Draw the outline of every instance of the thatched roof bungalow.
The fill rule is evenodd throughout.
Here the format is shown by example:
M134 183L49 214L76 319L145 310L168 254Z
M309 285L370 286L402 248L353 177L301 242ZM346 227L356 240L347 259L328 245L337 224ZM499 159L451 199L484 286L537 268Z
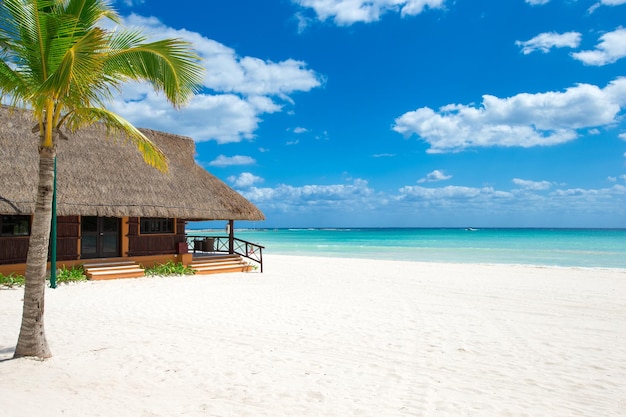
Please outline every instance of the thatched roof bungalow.
M79 259L99 257L126 257L177 253L180 249L179 242L185 242L185 221L208 220L264 220L264 215L259 209L219 179L194 162L195 144L191 138L145 129L141 130L167 155L169 170L163 173L147 165L135 147L121 139L106 139L106 133L101 126L81 130L74 134L66 133L68 140L59 140L57 152L57 213L59 217L59 259ZM0 110L0 211L2 232L0 236L0 264L25 261L27 241L24 221L34 212L38 174L38 137L31 131L35 123L30 112L15 110L2 106ZM84 242L92 231L102 234L114 228L118 229L117 234L109 238L110 252L96 253L96 242Z

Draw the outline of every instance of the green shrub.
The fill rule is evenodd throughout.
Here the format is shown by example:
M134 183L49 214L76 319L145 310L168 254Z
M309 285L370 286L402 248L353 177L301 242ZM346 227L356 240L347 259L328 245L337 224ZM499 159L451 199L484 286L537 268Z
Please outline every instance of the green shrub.
M84 270L82 265L76 265L68 269L64 266L57 271L57 283L65 283L83 281L87 280ZM23 286L25 281L24 276L12 273L8 275L0 274L0 286L3 286L11 288L15 286ZM46 275L46 280L50 279L50 275Z
M168 263L162 264L157 264L149 268L145 268L145 276L160 276L183 275L192 275L196 273L192 268L188 266L184 266L181 262L177 263L170 261L166 262Z
M75 265L68 269L64 266L57 271L57 283L65 283L83 281L88 280L85 274L84 269L82 265Z
M8 275L4 275L0 273L0 286L3 286L11 288L14 286L23 286L24 284L24 276L12 273Z

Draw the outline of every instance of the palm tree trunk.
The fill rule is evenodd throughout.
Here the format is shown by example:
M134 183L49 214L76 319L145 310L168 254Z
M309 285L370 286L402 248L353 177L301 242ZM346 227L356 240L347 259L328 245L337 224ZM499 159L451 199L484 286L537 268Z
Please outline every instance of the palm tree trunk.
M52 209L52 205L55 149L45 147L40 150L39 167L39 180L35 210L31 231L26 267L22 321L14 357L32 356L42 358L47 358L51 356L44 330L44 307L47 263Z

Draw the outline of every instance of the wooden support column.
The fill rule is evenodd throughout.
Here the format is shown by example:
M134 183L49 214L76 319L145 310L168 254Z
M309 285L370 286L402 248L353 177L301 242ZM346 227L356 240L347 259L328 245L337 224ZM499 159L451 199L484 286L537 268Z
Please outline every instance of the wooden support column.
M121 223L121 257L128 257L129 247L129 217L123 217Z
M229 254L234 254L234 220L229 220L228 226L229 230Z

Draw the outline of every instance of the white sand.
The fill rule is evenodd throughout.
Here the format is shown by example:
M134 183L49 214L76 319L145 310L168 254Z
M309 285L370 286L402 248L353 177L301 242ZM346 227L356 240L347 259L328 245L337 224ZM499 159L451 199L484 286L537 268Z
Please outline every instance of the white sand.
M47 290L46 328L53 358L43 362L27 359L11 360L20 324L22 290L0 290L0 361L0 415L4 417L57 416L173 417L180 416L494 416L605 417L626 415L626 271L620 270L414 263L278 256L266 256L266 272L171 278L149 278L75 284Z

